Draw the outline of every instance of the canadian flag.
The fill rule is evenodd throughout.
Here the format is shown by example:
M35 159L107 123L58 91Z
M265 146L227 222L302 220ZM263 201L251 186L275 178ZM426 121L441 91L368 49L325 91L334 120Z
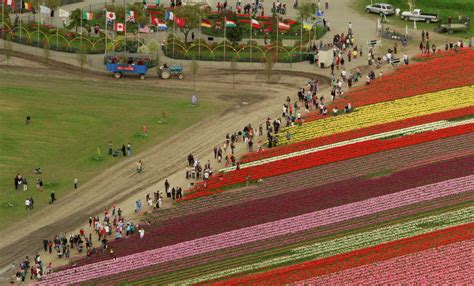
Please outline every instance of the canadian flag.
M124 32L125 29L124 24L125 23L115 23L115 30L118 32Z
M108 12L107 10L106 15L106 17L108 21L112 21L116 19L116 14L113 12Z

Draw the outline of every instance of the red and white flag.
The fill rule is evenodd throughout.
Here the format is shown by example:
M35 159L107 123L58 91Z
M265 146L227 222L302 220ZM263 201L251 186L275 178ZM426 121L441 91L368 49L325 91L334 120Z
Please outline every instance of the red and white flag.
M108 21L112 21L116 19L116 14L113 12L108 12L107 10L106 15L106 17Z
M5 4L9 6L13 6L13 0L5 0Z
M255 19L251 19L251 24L252 28L259 29L261 28L261 26L259 22Z
M278 21L278 29L281 30L290 30L290 26L289 25L282 22Z
M124 32L125 30L125 28L124 23L115 23L115 30L118 32Z

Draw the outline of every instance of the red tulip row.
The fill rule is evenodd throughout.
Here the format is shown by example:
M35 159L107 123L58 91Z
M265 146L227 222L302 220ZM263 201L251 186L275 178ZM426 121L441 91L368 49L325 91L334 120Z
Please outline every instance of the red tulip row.
M291 283L310 278L325 275L343 270L381 261L400 256L433 248L458 242L474 238L474 222L462 225L453 227L420 235L353 251L330 257L311 261L272 270L262 273L226 280L212 285L280 285Z
M251 162L263 159L299 151L344 141L394 130L415 126L427 123L450 119L474 114L474 106L460 109L453 110L426 115L378 125L349 131L312 139L278 147L266 149L260 152L256 152L244 154L240 162L243 163Z
M202 212L181 217L177 220L170 220L157 224L153 220L151 226L144 226L146 235L142 240L137 237L109 243L114 249L117 256L122 256L211 235L295 216L315 211L334 207L371 198L394 193L413 188L468 175L474 173L474 158L464 157L436 163L398 172L389 176L373 179L363 177L341 181L320 186L298 190L273 197L269 199L265 198ZM109 255L103 254L99 251L98 255L77 264L81 265L108 259ZM440 173L436 171L441 169L446 171ZM285 208L285 212L280 211Z
M354 107L358 107L386 101L428 93L444 90L457 87L474 84L474 50L467 50L463 53L454 55L446 53L427 62L423 62L399 68L394 72L374 81L369 85L356 88L347 93L343 99L334 102L330 105L342 108L349 103ZM305 121L312 121L317 119L324 118L317 112L312 112L305 117Z
M223 187L246 182L247 178L255 180L276 176L293 172L299 170L311 168L322 165L364 156L375 153L404 147L440 139L469 133L474 131L474 124L467 124L454 127L396 138L384 140L371 140L334 148L301 156L297 156L269 163L233 171L212 177L210 180L206 181L206 188L200 189L193 193L186 194L180 201L192 199L213 194L215 190Z
M459 242L397 257L384 261L349 269L328 275L320 276L306 280L297 282L296 285L370 285L374 284L381 285L387 285L395 282L399 285L427 285L435 283L439 285L467 285L473 282L472 255L474 252L474 240L465 240Z

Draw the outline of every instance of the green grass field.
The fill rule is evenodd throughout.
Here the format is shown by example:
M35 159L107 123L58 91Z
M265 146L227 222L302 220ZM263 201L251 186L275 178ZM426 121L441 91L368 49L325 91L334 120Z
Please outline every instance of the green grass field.
M203 101L196 107L190 105L192 90L186 89L166 89L154 84L141 85L139 81L118 81L112 80L90 81L49 77L33 77L10 73L0 73L0 218L0 228L25 217L29 212L25 210L24 202L26 197L33 196L36 210L48 204L50 191L54 190L59 197L66 192L72 190L73 179L77 176L81 185L103 169L121 160L107 155L107 146L110 139L114 144L114 148L119 148L124 144L131 143L133 154L155 144L217 111L215 102ZM27 192L14 190L14 178L17 172L28 179L29 188ZM42 179L46 185L44 193L40 193L35 190L36 177L33 173L34 167L41 167L43 171ZM162 112L166 112L169 124L158 124ZM148 127L149 136L143 137L143 126L144 122ZM25 125L26 115L31 115L32 121L31 125ZM102 155L102 160L96 160L98 146ZM14 207L9 206L8 202L14 202Z
M471 18L471 30L467 33L456 33L451 36L458 36L462 38L474 36L474 29L473 25L474 17L474 0L416 0L415 7L416 9L420 9L427 13L437 13L440 18L442 23L446 23L449 15L451 16L454 24L458 22L458 14L461 13L463 17L467 16ZM381 0L379 1L373 0L374 3L386 3L391 4L396 8L400 8L402 12L409 10L409 6L406 0ZM433 31L438 27L438 23L427 24L422 22L418 22L417 27L420 31L421 29ZM365 14L365 6L371 3L371 0L356 0L355 4L357 9ZM408 23L393 15L387 18L389 23L399 25L404 27ZM378 15L370 14L374 19L378 17ZM413 23L409 23L409 27L413 27Z

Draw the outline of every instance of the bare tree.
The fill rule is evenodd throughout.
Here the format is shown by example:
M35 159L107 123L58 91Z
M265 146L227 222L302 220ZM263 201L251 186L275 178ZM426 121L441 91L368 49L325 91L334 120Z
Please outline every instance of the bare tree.
M11 41L11 36L7 36L7 37L4 41L4 52L7 64L8 65L10 60L13 55L13 45Z
M233 88L235 88L235 76L238 71L238 67L236 58L234 57L233 57L230 62L230 69L232 74L233 84Z
M195 57L193 57L191 63L191 71L193 75L194 85L194 89L195 91L196 76L199 70L199 64L196 60Z

